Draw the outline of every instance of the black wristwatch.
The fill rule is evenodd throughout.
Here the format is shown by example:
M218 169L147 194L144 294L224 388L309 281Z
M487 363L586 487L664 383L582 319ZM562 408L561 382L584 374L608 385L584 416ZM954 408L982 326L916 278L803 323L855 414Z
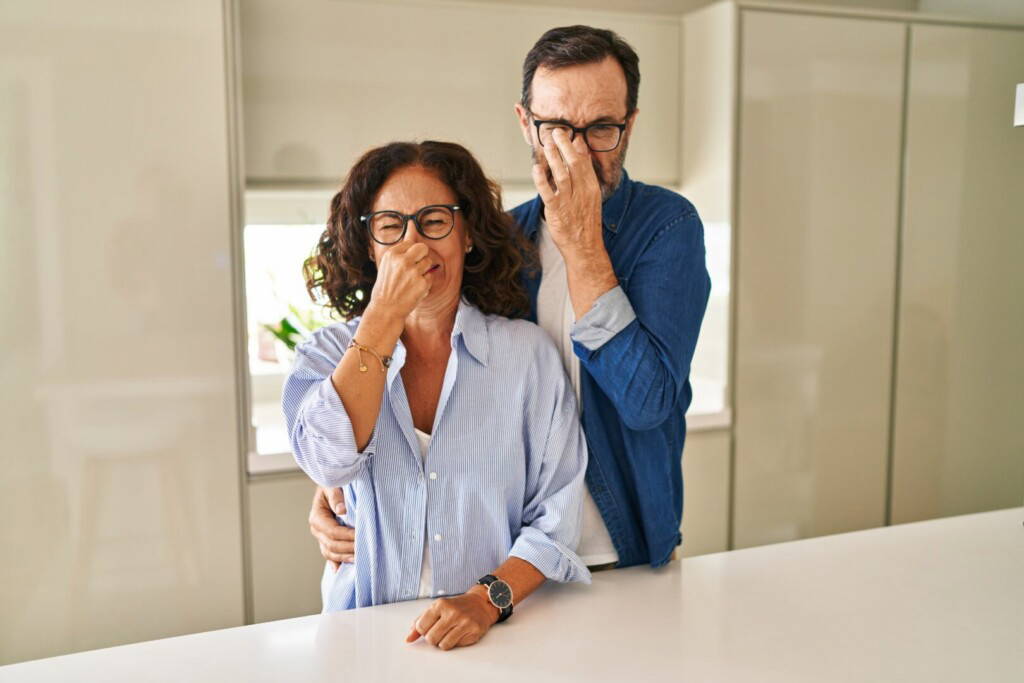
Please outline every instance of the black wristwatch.
M489 574L478 580L478 584L487 586L487 593L489 601L499 610L499 616L496 623L501 623L511 616L513 609L513 596L511 588L506 582L493 575Z

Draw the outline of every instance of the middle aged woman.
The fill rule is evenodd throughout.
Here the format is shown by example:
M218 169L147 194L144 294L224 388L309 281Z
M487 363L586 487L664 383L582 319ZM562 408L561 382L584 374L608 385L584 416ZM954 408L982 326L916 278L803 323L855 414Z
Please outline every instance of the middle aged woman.
M554 345L536 324L507 318L525 311L529 302L519 279L525 248L501 206L500 193L467 150L454 143L394 143L369 151L356 164L332 202L328 225L305 269L310 294L323 294L345 321L321 329L297 349L297 359L284 387L283 402L296 462L321 487L343 487L347 507L341 521L356 528L355 563L325 568L321 587L325 612L426 597L438 597L414 623L408 642L423 637L442 649L473 644L545 580L590 582L589 572L576 555L587 455L573 394Z

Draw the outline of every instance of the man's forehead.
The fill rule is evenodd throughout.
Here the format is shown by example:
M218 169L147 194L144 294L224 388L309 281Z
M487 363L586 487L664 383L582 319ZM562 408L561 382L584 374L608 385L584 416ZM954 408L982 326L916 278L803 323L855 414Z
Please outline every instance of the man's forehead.
M618 63L611 57L602 62L551 69L541 67L536 71L531 88L531 110L539 118L565 119L578 123L584 123L604 117L622 119L626 112L626 86L624 73Z

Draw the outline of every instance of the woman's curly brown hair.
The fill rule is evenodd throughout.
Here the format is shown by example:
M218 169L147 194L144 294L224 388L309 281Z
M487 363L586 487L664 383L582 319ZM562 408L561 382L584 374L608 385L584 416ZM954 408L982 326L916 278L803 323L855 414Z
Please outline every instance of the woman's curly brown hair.
M345 321L365 312L377 274L376 266L369 256L371 249L369 233L359 217L370 212L375 197L388 178L399 169L419 165L432 170L456 195L473 250L466 255L462 283L462 294L467 301L486 314L521 317L529 311L529 299L521 279L523 268L532 269L536 263L535 250L502 207L500 187L485 176L479 164L467 149L455 143L425 141L420 143L396 142L371 150L363 155L350 171L342 187L332 198L327 226L311 256L305 262L303 268L307 289L315 302L321 292Z

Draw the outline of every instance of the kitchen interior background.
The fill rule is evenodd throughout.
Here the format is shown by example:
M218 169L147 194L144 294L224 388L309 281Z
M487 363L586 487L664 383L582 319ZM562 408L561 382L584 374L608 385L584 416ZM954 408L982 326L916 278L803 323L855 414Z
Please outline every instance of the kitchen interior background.
M467 145L502 186L509 207L532 195L527 151L513 117L523 55L546 28L578 22L612 28L634 45L641 58L640 118L626 165L633 177L680 190L703 213L713 290L692 373L695 400L687 419L685 555L692 555L1023 504L1024 430L1020 429L1024 364L1024 269L1024 128L1013 128L1014 86L1024 81L1024 5L1018 0L837 0L824 4L674 0L460 1L210 0L50 1L0 5L0 263L3 353L0 357L0 663L317 612L322 561L305 523L314 486L293 465L279 410L280 387L295 339L330 319L305 296L298 268L325 220L328 200L346 169L366 148L397 138L451 139Z

